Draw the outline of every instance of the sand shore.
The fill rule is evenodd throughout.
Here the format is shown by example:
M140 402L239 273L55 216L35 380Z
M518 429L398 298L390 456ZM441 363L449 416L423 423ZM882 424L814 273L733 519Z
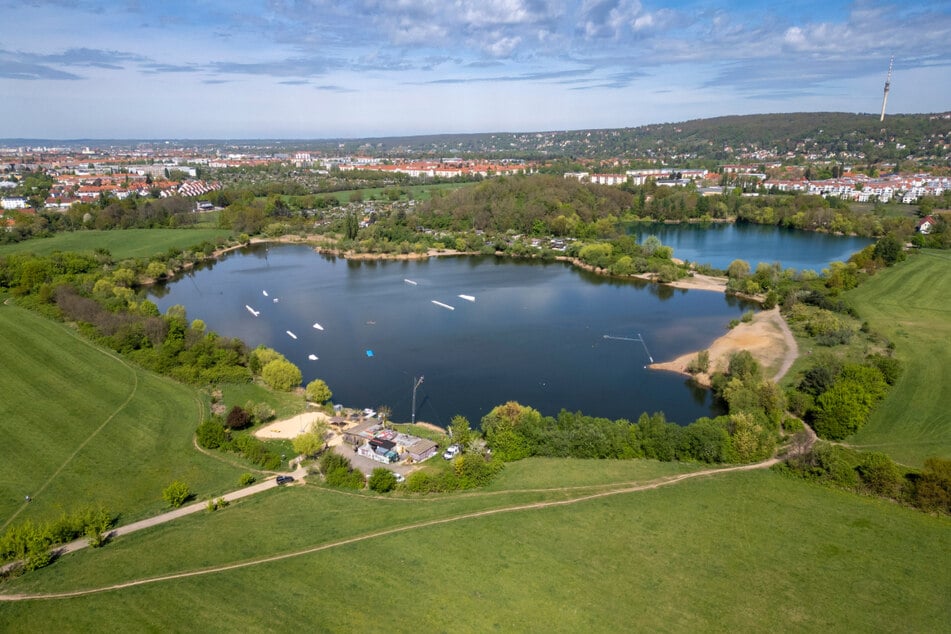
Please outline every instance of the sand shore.
M778 308L757 313L751 322L740 324L719 338L707 349L709 353L709 372L691 375L686 371L688 366L698 355L699 351L683 355L671 361L651 364L649 368L671 371L694 377L700 385L710 386L710 376L713 372L726 370L731 355L742 350L748 350L764 369L765 373L775 381L783 377L799 354L796 342Z

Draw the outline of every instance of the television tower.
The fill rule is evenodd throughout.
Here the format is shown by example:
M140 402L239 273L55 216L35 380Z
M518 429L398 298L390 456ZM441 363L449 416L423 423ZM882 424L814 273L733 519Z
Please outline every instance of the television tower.
M894 58L893 55L890 59L889 67L887 77L884 86L884 93L882 107L881 112L880 121L884 121L885 112L890 86L890 79L892 72Z

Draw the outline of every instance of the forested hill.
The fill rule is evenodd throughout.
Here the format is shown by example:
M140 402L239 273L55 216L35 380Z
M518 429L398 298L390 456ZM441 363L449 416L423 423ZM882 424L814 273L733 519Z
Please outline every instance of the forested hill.
M876 114L822 113L794 113L730 116L627 128L519 133L497 133L383 138L334 141L336 150L382 155L409 155L430 154L437 157L480 155L517 158L603 158L607 157L650 158L665 156L718 160L728 160L742 153L763 150L778 156L794 150L798 153L859 152L880 159L904 159L909 156L944 156L943 146L951 140L951 113L937 114L887 115L883 123Z

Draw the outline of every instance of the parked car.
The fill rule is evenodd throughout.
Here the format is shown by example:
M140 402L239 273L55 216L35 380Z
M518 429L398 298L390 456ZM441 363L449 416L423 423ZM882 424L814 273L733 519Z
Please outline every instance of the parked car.
M457 456L461 453L461 446L454 444L448 447L443 454L443 458L446 460L451 460Z
M287 475L279 475L276 479L276 484L281 485L288 484L294 481L294 477Z
M398 472L394 472L394 474L396 478L397 483L401 483L405 482L405 478L406 479L404 475Z

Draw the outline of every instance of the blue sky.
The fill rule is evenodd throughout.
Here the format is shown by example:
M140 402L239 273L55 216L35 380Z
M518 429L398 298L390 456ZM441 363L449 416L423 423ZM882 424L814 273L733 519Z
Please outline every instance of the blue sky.
M937 112L951 109L951 2L944 0L913 2L814 0L784 3L743 0L183 0L0 0L0 137L77 138L322 138L460 132L533 131L631 126L732 114L813 111L879 112L889 57L895 58L888 112Z

